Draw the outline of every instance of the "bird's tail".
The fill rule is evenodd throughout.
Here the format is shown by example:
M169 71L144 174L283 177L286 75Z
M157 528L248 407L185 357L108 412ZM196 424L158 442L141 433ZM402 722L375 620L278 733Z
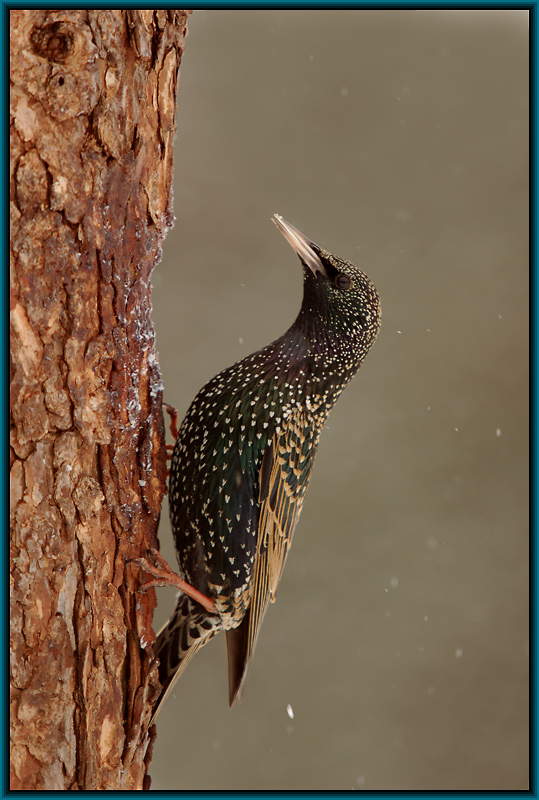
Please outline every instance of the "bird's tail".
M155 647L155 651L159 661L159 675L162 691L158 698L153 712L152 723L154 722L163 702L197 651L212 638L221 628L221 623L218 616L208 614L201 606L186 595L180 593L175 610L170 619L158 634Z

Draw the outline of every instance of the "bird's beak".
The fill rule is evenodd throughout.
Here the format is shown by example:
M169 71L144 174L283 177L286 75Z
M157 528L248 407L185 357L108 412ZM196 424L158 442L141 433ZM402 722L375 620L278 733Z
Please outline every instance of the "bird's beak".
M284 220L280 215L274 214L272 219L285 238L302 261L312 272L316 276L317 271L326 276L326 271L319 256L314 249L315 245L311 241L292 225Z

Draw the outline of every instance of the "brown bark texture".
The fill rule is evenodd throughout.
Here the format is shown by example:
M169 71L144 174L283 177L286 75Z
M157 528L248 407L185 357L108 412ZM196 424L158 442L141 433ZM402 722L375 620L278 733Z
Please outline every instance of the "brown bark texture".
M34 10L10 10L11 316L11 789L140 789L146 786L152 739L148 729L152 701L158 686L151 621L156 594L137 594L141 573L130 561L157 544L157 528L166 475L161 381L150 314L150 279L171 215L172 140L175 129L176 89L189 12L174 10Z

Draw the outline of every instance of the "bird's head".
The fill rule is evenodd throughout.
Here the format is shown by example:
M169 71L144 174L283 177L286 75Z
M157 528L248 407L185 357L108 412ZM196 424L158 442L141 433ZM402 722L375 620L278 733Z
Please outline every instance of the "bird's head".
M322 249L280 216L275 213L273 221L297 254L303 266L304 278L304 295L302 307L302 316L318 328L338 336L351 337L360 344L364 355L373 343L380 327L381 311L379 296L373 284L365 273L351 263Z

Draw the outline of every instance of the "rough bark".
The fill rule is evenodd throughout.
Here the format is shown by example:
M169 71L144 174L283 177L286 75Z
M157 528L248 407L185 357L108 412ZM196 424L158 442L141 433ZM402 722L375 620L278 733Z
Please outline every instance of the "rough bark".
M129 562L157 544L156 533L166 476L161 382L150 315L150 274L159 257L162 239L171 220L170 195L177 81L188 11L11 10L11 305L11 789L142 789L152 748L148 725L157 682L151 621L155 594L136 594L140 572Z

